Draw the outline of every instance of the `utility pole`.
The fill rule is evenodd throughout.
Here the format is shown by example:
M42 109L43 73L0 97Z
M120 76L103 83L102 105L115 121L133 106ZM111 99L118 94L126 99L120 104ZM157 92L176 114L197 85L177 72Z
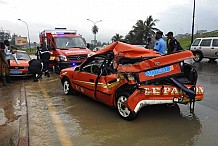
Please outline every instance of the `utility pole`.
M192 28L192 32L191 41L191 45L193 43L194 31L194 27L195 23L194 25L195 21L195 0L194 1L193 11L193 15Z
M30 40L29 29L28 24L23 20L19 19L17 20L21 21L26 24L27 29L28 33L28 39L30 51L31 53L31 49Z
M89 21L93 23L93 27L95 27L96 26L97 28L96 23L103 21L101 20L95 22L89 19L86 19ZM94 42L96 42L96 34L94 34Z

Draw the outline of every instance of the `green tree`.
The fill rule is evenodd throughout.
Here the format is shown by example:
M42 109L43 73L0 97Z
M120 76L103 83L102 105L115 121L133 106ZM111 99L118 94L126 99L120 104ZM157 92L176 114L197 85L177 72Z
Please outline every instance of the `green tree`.
M112 42L121 41L123 40L123 36L117 33L112 37L111 41L112 39Z
M104 42L103 41L102 46L105 46L110 45L108 43Z
M4 30L0 30L0 42L4 42L4 40L12 39L11 38L11 36L9 31Z
M148 17L147 18L144 23L145 23L145 39L147 40L148 37L151 37L156 33L154 32L160 30L154 26L156 26L156 22L160 21L157 19L153 19L151 15Z
M141 20L138 20L135 25L134 25L132 30L130 31L126 37L126 41L127 39L129 43L134 44L141 44L141 45L145 44L148 37L151 37L156 33L154 32L160 30L155 27L156 23L156 22L160 21L157 19L153 19L151 15L150 16L149 15L145 21Z
M92 28L92 31L94 35L94 40L96 40L96 34L97 34L99 29L98 28L95 24Z
M125 40L130 44L134 44L135 39L135 35L133 30L132 30L125 36Z
M98 41L97 44L97 46L102 46L102 45L101 41Z

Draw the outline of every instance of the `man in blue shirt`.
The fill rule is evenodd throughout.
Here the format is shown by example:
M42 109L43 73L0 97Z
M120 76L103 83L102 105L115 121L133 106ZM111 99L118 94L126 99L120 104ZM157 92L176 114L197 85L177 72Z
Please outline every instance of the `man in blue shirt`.
M161 31L157 31L156 34L155 39L157 40L155 44L154 49L156 51L162 55L166 54L165 53L166 47L166 43L162 37L163 36L163 32Z

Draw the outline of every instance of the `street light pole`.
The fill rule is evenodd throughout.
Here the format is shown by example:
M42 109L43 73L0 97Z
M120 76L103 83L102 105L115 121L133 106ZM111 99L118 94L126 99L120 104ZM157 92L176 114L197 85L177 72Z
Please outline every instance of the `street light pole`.
M21 21L26 24L27 29L28 33L29 48L31 49L30 42L29 29L28 24L23 20L19 19L17 20ZM30 49L30 51L31 51L31 50Z
M91 23L93 23L93 27L96 26L96 23L103 21L101 20L95 22L89 19L86 20L93 22ZM94 43L96 40L96 34L94 34Z
M195 23L194 25L195 20L194 22L195 16L195 0L194 0L193 13L193 18L192 27L192 31L191 44L193 43L194 29L194 27Z

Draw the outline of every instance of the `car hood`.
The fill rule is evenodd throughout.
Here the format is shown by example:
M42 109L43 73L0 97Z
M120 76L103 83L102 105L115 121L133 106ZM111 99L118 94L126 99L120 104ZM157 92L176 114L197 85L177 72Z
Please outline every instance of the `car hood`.
M10 60L10 66L14 66L27 67L29 66L28 62L30 61L26 60L18 60L17 62L14 60Z
M155 51L144 48L143 48L136 46L128 44L127 44L120 42L115 42L110 45L96 52L96 54L102 54L109 51L113 51L114 55L117 56L121 56L127 58L132 58L149 57L156 57L161 56L160 54Z
M61 50L60 48L60 52L66 56L77 55L85 54L89 54L91 52L87 49L74 48L70 48L67 50Z
M62 77L68 73L69 72L71 72L70 76L71 75L73 75L76 67L78 66L72 66L74 67L69 67L61 70L60 75L60 77Z

